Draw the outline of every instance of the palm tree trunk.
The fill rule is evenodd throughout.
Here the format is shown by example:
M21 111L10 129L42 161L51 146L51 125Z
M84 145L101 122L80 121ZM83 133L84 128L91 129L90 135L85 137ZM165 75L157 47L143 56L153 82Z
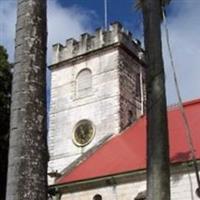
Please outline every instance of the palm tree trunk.
M11 116L10 133L9 162L7 182L7 189L6 200L21 200L25 199L38 200L43 200L47 199L47 154L47 143L46 120L46 40L47 36L46 29L46 0L18 0L17 5L17 22L16 29L15 62L14 70L13 74L12 91Z
M161 22L161 0L144 0L143 3L144 35L146 54L147 63L148 67L147 72L147 200L170 200L170 180L169 157L168 129L167 118L166 103L165 86L164 67L162 55L161 32L160 26Z

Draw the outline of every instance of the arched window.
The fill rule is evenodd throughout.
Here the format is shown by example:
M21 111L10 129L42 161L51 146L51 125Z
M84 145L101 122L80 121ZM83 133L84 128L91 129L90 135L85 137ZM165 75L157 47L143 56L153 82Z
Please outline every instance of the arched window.
M102 196L98 194L96 194L93 198L93 200L102 200Z
M77 76L76 81L76 89L77 97L83 97L89 95L91 93L92 85L92 74L90 70L88 69L83 69L82 72L81 70Z

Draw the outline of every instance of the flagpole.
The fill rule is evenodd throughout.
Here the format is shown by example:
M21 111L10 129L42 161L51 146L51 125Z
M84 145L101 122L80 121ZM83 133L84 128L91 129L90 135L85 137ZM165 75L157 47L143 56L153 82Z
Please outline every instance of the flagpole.
M104 14L105 26L105 30L107 30L108 26L107 12L107 0L104 0Z

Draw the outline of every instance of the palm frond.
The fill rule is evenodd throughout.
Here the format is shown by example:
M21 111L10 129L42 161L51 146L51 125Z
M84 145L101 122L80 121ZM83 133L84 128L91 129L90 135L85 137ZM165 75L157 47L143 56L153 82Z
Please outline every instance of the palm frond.
M144 0L135 0L135 6L136 10L139 10L143 8Z
M171 0L161 0L161 3L163 7L164 7L170 4Z
M146 0L135 0L135 8L138 10L142 9L142 8L144 4L144 1ZM160 0L161 2L161 6L164 7L170 4L171 0Z

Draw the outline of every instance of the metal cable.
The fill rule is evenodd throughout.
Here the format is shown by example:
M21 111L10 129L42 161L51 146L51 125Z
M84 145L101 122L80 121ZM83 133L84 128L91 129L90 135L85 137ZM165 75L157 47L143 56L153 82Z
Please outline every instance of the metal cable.
M169 37L169 32L168 30L166 16L164 8L163 10L163 17L165 32L166 36L166 40L169 54L171 66L172 68L174 81L177 95L178 99L178 106L182 116L184 122L186 138L187 138L187 142L189 146L191 154L194 167L197 181L198 187L196 192L199 193L200 191L200 181L199 172L197 161L195 155L195 151L193 141L191 134L191 130L186 114L183 106L182 99L180 93L177 77L176 72L175 65L172 53ZM200 195L198 194L197 194L198 196Z

